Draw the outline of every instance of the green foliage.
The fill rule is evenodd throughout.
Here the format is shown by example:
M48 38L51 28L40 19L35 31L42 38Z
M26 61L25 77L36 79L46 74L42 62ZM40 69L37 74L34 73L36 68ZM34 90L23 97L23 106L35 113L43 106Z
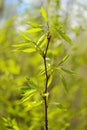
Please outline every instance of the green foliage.
M48 19L47 14L44 8L42 6L41 8L41 12L42 16L46 23L47 21L48 23Z
M40 130L44 129L44 100L46 97L48 104L48 122L50 130L64 130L68 129L73 130L87 130L87 116L86 112L87 104L87 78L86 73L87 67L87 42L86 44L87 39L86 28L84 33L79 22L75 24L76 20L73 15L74 8L69 10L64 13L63 12L60 0L56 0L54 1L50 0L47 6L47 12L43 7L37 8L31 6L29 10L29 6L22 14L20 10L20 15L7 16L8 19L5 18L6 21L2 22L0 29L0 118L0 130ZM45 70L43 61L44 53L45 55L48 39L48 31L51 35L51 39L47 53L46 59L47 67L47 75L48 81L47 85L48 89L48 92L44 92L45 80L46 82L45 74ZM83 18L82 24L85 26L84 18L81 15L77 20L82 20ZM12 12L17 13L11 10L13 6L9 9L11 13L7 13L11 15ZM81 9L83 7L73 3ZM8 12L8 10L7 7L4 8L6 12ZM76 43L74 45L71 39ZM73 25L78 25L77 28ZM26 7L24 3L22 5ZM67 35L70 34L70 37ZM69 43L70 45L66 44Z
M67 84L65 79L64 76L61 76L61 80L66 91L68 91Z
M69 55L66 55L59 63L59 65L63 64L69 57Z
M34 33L42 31L42 29L40 28L32 28L34 29L30 29L25 32L31 33Z
M26 88L27 91L23 94L23 98L21 99L20 103L24 104L26 112L27 111L31 110L36 107L37 107L42 104L42 103L41 99L40 101L31 101L30 99L35 95L36 91L35 89L29 89L31 90L27 89Z
M32 46L28 47L26 43L25 45L23 44L19 44L13 47L18 47L17 50L20 51L27 52L29 53L35 51L35 48L37 51L39 47L40 53L38 54L40 54L44 61L44 65L43 69L41 73L41 76L43 73L46 77L45 78L46 86L44 86L45 92L44 94L44 91L40 90L40 91L39 95L41 92L42 91L41 97L43 98L38 100L40 101L33 101L30 99L35 97L35 93L38 93L39 92L38 89L36 90L37 87L36 87L35 83L30 80L29 81L29 87L31 87L31 89L29 89L29 88L25 86L26 87L21 89L26 91L25 92L23 95L23 97L20 102L24 105L25 111L27 111L31 110L36 107L37 107L42 104L42 99L44 99L45 112L43 113L47 113L47 115L45 115L45 119L46 117L48 118L48 113L46 112L47 110L46 104L49 97L48 88L51 84L52 83L53 75L51 68L53 68L50 63L47 63L47 59L51 59L48 57L47 58L47 53L49 48L48 47L50 43L49 44L51 36L51 35L49 31L49 27L47 31L48 32L43 31L43 29L41 28L36 27L34 28L33 26L33 28L26 31L24 31L32 35L31 36L32 38L33 33L37 33L41 31L44 32L45 32L38 40L37 42L32 41L30 38L23 33L22 32L22 36L23 36L25 40L28 40L28 42L32 42L30 43L36 46ZM63 30L62 31L60 27L58 30L59 33L62 37L63 38L68 42L71 44L72 43L70 39ZM45 8L41 8L41 13L46 23L47 22L48 22L47 14L46 13L44 9ZM61 78L63 84L66 91L68 91L68 90L65 78L62 75ZM66 55L59 63L58 65L61 65L62 64L68 59L69 55ZM72 72L65 69L61 68L59 69L62 70L66 72L67 72L71 73L69 72ZM48 124L47 121L48 120L47 118L45 121L46 126L44 127L49 127L46 125ZM62 108L62 105L58 104L56 105L60 108ZM46 41L45 44L43 44L44 40ZM47 23L47 27L49 26ZM40 80L39 83L40 85ZM48 130L47 128L45 129ZM44 49L43 47L44 45ZM33 87L34 85L34 89ZM22 48L19 48L20 47ZM60 77L60 74L59 75Z
M57 28L57 30L60 36L66 41L70 44L72 45L72 41L67 34L66 34L61 26L61 25L60 23L59 28Z
M61 68L63 71L69 74L75 74L75 72L74 71L63 68Z
M46 44L46 34L43 34L39 39L37 42L37 45L41 47L45 45L43 44Z
M5 126L6 126L8 130L19 130L19 129L15 120L14 118L13 120L9 118L5 119L7 118L3 118L4 122L5 122Z
M73 44L72 40L70 38L66 33L62 24L63 23L58 22L58 24L56 20L54 23L54 28L57 32L65 41L71 45Z

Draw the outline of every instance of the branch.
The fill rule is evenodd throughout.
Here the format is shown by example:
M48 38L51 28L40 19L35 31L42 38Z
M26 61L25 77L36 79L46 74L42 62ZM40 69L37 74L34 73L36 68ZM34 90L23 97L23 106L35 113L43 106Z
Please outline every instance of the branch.
M48 78L47 65L46 58L49 45L51 37L50 32L48 32L47 37L47 42L48 40L45 53L43 58L44 60L45 74L46 80L45 85L45 89L44 94L48 92L47 83L48 85ZM44 100L45 108L45 129L48 130L48 109L47 98L48 97L44 96Z

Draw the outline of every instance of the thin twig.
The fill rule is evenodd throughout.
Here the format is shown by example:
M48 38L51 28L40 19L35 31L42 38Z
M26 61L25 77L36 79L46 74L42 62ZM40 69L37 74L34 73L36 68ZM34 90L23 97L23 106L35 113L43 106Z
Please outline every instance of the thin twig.
M47 36L47 40L48 40L45 53L43 59L44 57L44 61L45 73L46 80L45 85L45 89L44 93L47 93L48 91L47 85L48 83L48 78L47 65L46 58L49 45L51 37L50 32L48 32ZM48 130L48 107L47 98L48 97L44 96L44 100L45 110L45 129Z

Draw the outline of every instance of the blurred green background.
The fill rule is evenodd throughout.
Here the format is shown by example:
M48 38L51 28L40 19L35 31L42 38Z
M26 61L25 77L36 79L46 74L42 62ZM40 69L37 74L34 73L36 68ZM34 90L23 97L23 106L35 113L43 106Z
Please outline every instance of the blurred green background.
M35 22L43 24L41 16L40 11L41 6L44 6L48 13L50 23L51 27L54 23L54 20L58 19L61 23L62 22L67 33L75 44L71 47L66 44L66 42L59 38L57 32L52 31L52 38L49 55L52 59L56 65L67 53L70 54L70 58L66 62L63 67L68 69L69 68L73 70L77 74L73 75L62 72L64 76L67 83L68 92L67 94L59 78L59 72L55 73L52 82L50 86L51 87L49 101L49 130L87 130L87 21L87 0L11 0L13 1L7 0L0 0L0 130L7 130L12 128L7 128L4 124L3 117L11 122L15 126L14 130L43 130L44 121L43 114L43 106L37 107L39 108L34 108L30 111L26 111L22 105L18 104L18 102L21 98L21 89L20 91L21 86L26 85L26 77L35 77L33 78L42 88L43 91L42 83L43 79L42 80L38 73L43 63L41 57L37 54L31 54L20 52L14 52L13 44L20 43L23 39L21 35L20 36L20 31L25 31L28 27L27 23L31 21L35 21ZM58 108L53 102L61 103L65 108ZM40 37L38 33L37 39ZM39 98L37 94L37 96L33 98Z

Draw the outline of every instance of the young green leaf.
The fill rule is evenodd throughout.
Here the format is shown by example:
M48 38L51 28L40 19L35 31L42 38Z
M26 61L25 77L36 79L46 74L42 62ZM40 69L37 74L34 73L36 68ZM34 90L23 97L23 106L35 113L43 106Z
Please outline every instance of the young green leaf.
M37 44L39 47L41 45L46 37L46 34L43 34L38 41Z
M48 23L48 19L47 14L44 8L42 6L41 8L41 12L42 16L46 23L47 21Z
M27 24L34 28L41 27L44 25L38 23L32 22L27 22Z
M66 55L59 63L58 65L60 65L64 63L69 57L69 55Z
M34 48L27 48L23 50L21 50L22 52L31 53L36 51L36 49Z
M61 75L60 77L64 87L66 91L67 93L68 91L67 84L65 78Z
M36 48L32 48L31 46L31 48L28 46L20 46L22 47L17 47L17 48L13 50L16 52L22 52L31 53L36 51Z
M13 126L12 121L10 118L3 118L4 124L7 128L8 129L9 129L13 130Z
M31 28L33 29L26 30L26 32L31 33L35 33L43 31L43 29L41 28Z
M44 66L42 66L39 73L40 76L45 74L45 71ZM47 69L48 72L53 72L53 68L50 66L48 66Z
M75 72L74 71L63 68L60 69L69 74L75 74Z
M33 90L30 90L23 94L23 97L20 102L23 103L27 101L35 94L36 90L35 89L31 89Z
M72 41L66 33L59 30L58 29L59 33L59 36L60 34L62 38L70 44L72 45L73 44Z
M59 35L67 42L72 45L74 43L72 41L67 34L66 34L62 24L60 23L59 22L57 26L59 26L55 28L58 32Z
M25 40L32 41L32 40L29 36L25 35L25 33L24 32L20 32L22 36Z
M5 117L7 118L3 118L4 122L4 124L7 128L9 130L19 130L19 128L15 119L12 119L8 117L9 118Z
M18 47L29 46L29 42L21 42L23 43L18 43L13 45L13 47Z
M28 111L36 107L37 107L43 103L41 99L40 101L36 101L30 102L26 105L25 110Z
M23 103L29 100L34 94L33 92L32 94L31 94L28 96L23 97L21 101L21 103Z
M40 45L39 43L40 48L44 47L47 43L47 37L45 36L42 42L41 43Z
M53 75L51 75L48 80L48 88L52 82L53 78Z
M21 91L24 92L30 91L30 90L35 89L30 87L31 86L23 86L22 88L21 86Z

